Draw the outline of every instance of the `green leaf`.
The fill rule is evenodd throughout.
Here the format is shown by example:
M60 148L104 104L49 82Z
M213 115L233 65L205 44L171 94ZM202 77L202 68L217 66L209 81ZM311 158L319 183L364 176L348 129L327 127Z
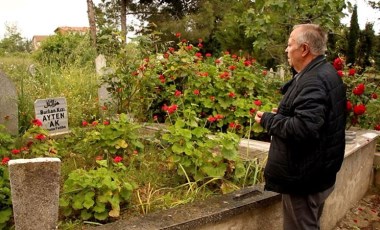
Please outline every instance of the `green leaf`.
M260 133L264 131L263 127L258 123L254 123L253 126L253 128L252 128L255 133Z
M0 212L0 224L3 223L5 223L10 220L11 214L12 216L12 209L10 208L6 208L8 209L2 210Z
M209 133L209 130L205 128L198 127L192 130L192 134L193 134L198 138L204 136L204 135Z
M213 165L204 166L201 168L208 176L216 178L222 178L224 176L226 169L226 165L224 164L222 164L216 167L212 166Z
M183 119L179 118L178 118L175 124L175 129L180 129L184 127L186 123L185 123Z
M97 213L102 213L106 211L106 207L105 203L97 202L93 209L92 210Z
M236 160L237 158L237 152L236 150L228 149L223 147L221 152L224 158L228 159L229 160Z
M71 215L72 213L72 209L70 207L66 207L62 209L62 214L67 217Z
M69 201L66 197L61 197L59 200L59 206L61 207L65 207L69 206L70 202Z
M185 151L185 147L180 145L179 143L174 143L174 144L171 148L174 153L183 153Z
M235 168L234 172L235 178L239 178L237 179L244 177L245 175L246 170L243 164L244 163L237 163L235 164Z
M95 193L91 191L91 192L86 193L84 200L83 205L85 208L90 209L95 203L93 199L93 198L95 194Z
M80 215L82 220L87 220L91 218L92 216L91 212L90 214L86 209L84 209L81 211L81 215Z

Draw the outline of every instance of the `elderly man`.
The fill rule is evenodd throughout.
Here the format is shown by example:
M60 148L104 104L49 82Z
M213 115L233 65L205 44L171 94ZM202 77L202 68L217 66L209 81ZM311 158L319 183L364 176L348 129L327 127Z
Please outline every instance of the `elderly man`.
M320 229L320 219L325 201L333 190L336 179L336 175L340 168L343 161L345 148L346 100L345 88L341 79L331 64L327 62L324 55L326 49L327 35L318 25L312 24L295 25L289 37L286 51L289 64L297 74L288 82L282 88L283 97L276 112L267 112L257 111L255 121L261 124L272 137L268 158L264 173L266 190L274 191L282 194L284 219L284 230L309 230Z

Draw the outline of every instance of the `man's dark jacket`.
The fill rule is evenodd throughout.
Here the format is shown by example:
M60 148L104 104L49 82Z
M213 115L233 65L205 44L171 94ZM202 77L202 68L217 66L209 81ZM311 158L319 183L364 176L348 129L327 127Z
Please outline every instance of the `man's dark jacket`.
M323 191L334 185L336 180L336 174L340 169L344 157L345 145L346 103L346 94L344 85L333 66L322 55L317 57L290 81L283 86L282 91L284 95L276 114L265 112L261 119L261 124L272 137L268 158L264 173L266 190L289 194L310 194Z

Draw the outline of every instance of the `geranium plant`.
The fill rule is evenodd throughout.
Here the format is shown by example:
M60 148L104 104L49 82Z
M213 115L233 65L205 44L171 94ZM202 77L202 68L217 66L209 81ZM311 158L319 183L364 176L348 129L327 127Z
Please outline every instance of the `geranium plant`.
M349 66L345 64L344 58L339 57L334 60L333 64L340 78L341 76L346 87L347 99L346 109L347 111L347 123L346 128L357 127L359 128L380 130L380 117L378 112L380 108L380 103L378 99L379 83L376 84L373 77L372 79L367 72L358 73L358 68L354 66Z

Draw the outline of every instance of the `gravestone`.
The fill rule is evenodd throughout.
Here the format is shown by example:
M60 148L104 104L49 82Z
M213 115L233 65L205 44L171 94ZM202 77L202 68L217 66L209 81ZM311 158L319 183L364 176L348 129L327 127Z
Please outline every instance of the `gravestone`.
M0 124L4 125L7 132L13 135L18 135L18 100L17 91L15 86L13 82L0 70Z
M47 130L48 130L50 134L55 134L69 132L68 121L67 106L66 99L62 97L57 98L39 99L35 101L35 111L36 119L38 119L43 123L42 127Z
M111 95L107 90L108 87L110 87L110 85L106 83L101 83L99 88L98 89L98 93L99 105L101 106L106 105L110 105L114 104L114 102ZM96 67L96 71L97 75L101 76L101 77L105 75L114 73L114 72L111 68L107 68L106 60L104 56L105 55L100 54L96 59L95 61Z
M56 158L36 158L32 159L24 159L10 160L8 163L11 189L13 212L16 230L36 230L47 229L45 230L57 229L58 220L59 204L60 174L60 159Z

